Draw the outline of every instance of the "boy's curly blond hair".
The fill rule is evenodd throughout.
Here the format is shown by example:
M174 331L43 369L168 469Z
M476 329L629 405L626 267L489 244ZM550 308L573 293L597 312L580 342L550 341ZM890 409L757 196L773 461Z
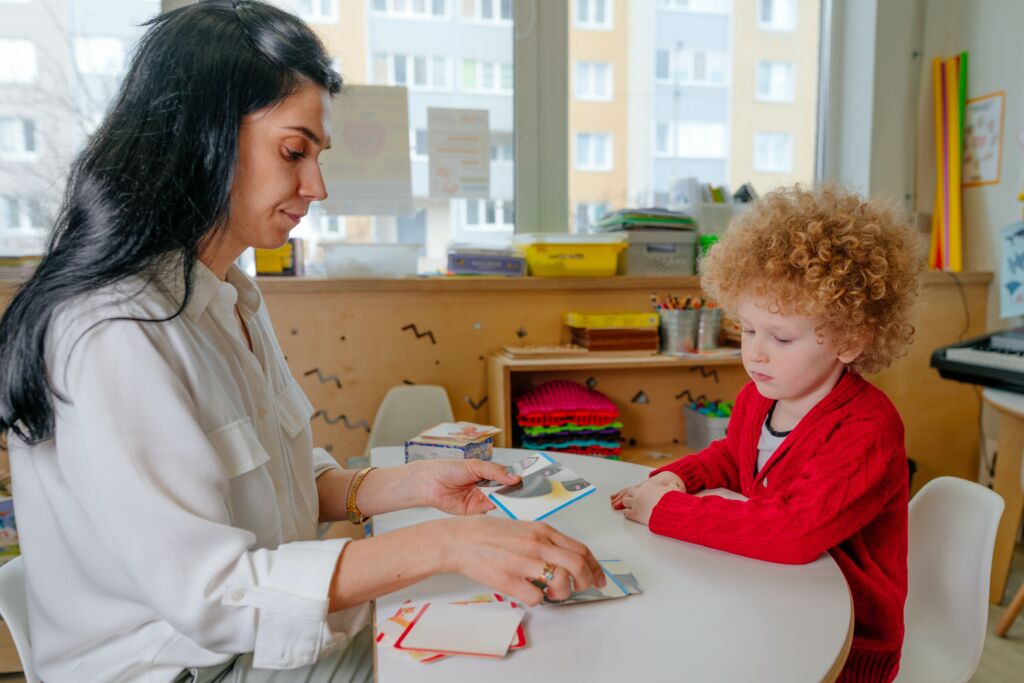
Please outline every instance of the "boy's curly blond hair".
M750 295L769 299L772 312L820 318L819 333L842 348L851 341L866 343L863 352L848 367L862 373L878 372L904 353L914 334L912 321L919 277L924 265L924 243L901 210L882 200L862 198L835 184L808 188L799 185L770 192L733 220L721 241L713 246L701 263L702 288L728 311L736 311L741 296Z

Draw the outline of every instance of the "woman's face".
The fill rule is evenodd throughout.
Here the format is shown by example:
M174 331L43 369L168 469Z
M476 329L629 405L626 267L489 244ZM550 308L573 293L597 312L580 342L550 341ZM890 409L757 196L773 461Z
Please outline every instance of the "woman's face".
M311 202L325 199L326 191L318 159L321 152L331 145L331 103L327 90L308 82L286 99L245 117L240 132L238 162L230 196L231 210L226 239L237 252L232 259L248 247L270 249L279 247L285 243L290 232L307 212Z

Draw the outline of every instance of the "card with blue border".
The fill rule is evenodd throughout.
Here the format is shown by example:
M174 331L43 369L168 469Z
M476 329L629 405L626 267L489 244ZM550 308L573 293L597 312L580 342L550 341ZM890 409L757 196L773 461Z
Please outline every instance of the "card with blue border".
M595 486L545 453L535 453L508 467L509 472L520 476L522 481L513 485L483 488L490 500L513 519L533 521L543 519L590 494L596 490Z

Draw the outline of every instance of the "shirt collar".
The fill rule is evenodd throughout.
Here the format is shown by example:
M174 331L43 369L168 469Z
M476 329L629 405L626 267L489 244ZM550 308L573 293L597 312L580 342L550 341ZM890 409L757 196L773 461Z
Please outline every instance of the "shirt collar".
M198 322L224 283L204 264L197 260L193 272L192 292L184 313L193 323ZM255 282L236 265L231 263L226 274L226 281L238 290L238 307L244 318L248 320L258 311L262 301L261 295ZM156 267L156 278L172 299L179 305L184 295L184 281L180 256L167 258Z

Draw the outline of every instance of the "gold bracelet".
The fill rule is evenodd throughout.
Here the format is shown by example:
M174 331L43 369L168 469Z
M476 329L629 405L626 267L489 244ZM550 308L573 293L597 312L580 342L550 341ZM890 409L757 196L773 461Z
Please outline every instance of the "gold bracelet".
M347 497L346 509L347 509L348 520L353 524L359 525L365 523L369 518L361 513L356 504L357 492L362 482L369 473L376 468L371 466L360 470L355 474L350 482Z

